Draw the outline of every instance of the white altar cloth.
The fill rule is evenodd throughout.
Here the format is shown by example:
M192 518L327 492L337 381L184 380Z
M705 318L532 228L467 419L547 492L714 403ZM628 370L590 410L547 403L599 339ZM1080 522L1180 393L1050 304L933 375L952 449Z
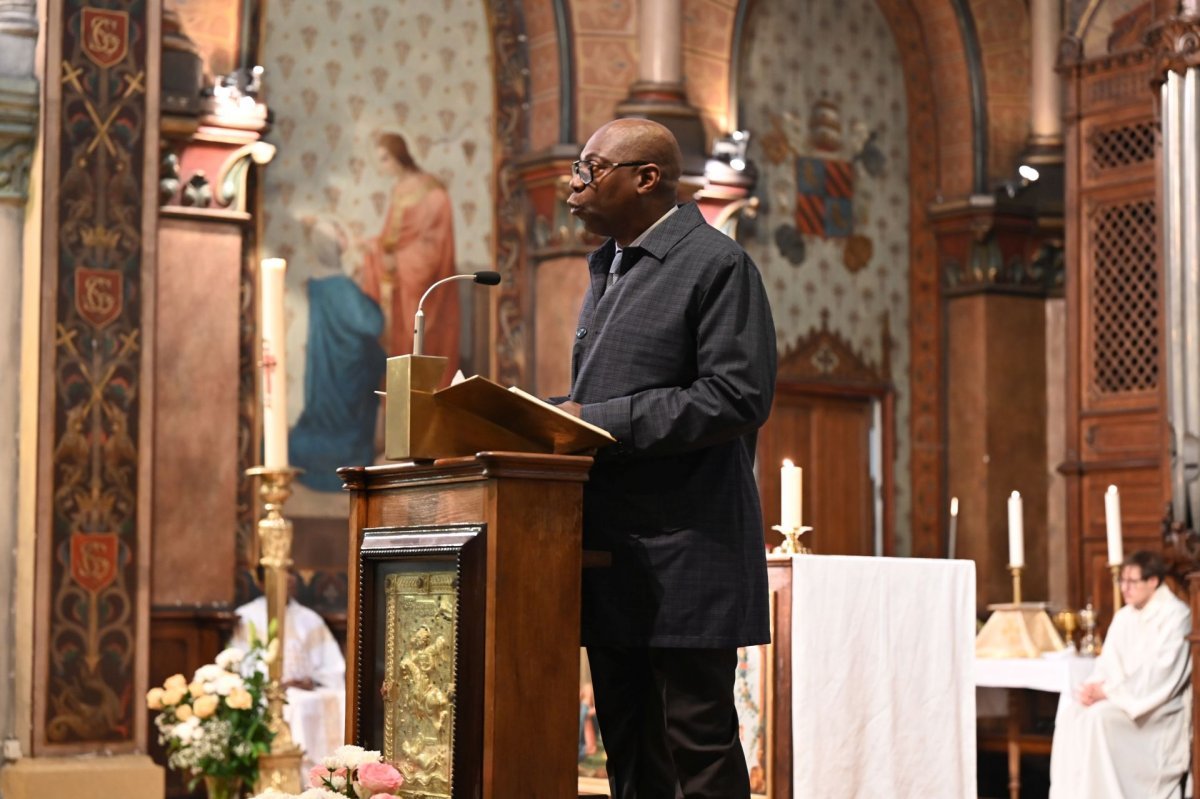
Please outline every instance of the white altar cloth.
M976 737L974 659L975 568L973 561L802 555L793 559L793 611L792 618L794 799L905 797L974 797L976 793Z
M1070 695L1089 676L1095 665L1095 658L1078 656L1072 649L1045 655L1039 658L977 659L975 665L975 684L980 687L999 688L1021 688Z

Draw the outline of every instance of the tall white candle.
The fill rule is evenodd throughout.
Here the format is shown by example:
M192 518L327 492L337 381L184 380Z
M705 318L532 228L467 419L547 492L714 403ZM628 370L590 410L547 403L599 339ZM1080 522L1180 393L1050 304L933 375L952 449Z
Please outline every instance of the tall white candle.
M781 527L788 529L798 529L802 523L802 469L794 465L790 459L785 459L782 464L781 473Z
M956 541L957 521L959 509L959 502L957 497L952 497L950 508L950 522L947 547L947 559L954 559L956 554Z
M262 261L260 275L261 319L262 326L261 359L263 417L264 466L268 468L282 468L288 466L288 450L287 429L288 421L285 360L284 289L286 261L280 258L269 258Z
M1109 565L1121 564L1123 560L1123 543L1119 492L1116 485L1109 485L1105 494L1105 510L1108 556Z
M1010 496L1008 502L1009 559L1009 565L1016 566L1024 566L1023 525L1023 505L1021 496L1018 491L1013 491Z

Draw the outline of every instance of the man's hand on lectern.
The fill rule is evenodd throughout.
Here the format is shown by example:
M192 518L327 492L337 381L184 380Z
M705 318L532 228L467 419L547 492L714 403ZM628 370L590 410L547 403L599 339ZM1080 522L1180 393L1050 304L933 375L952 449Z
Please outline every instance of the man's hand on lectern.
M581 418L581 404L571 401L565 401L560 404L557 407L566 412L578 418Z

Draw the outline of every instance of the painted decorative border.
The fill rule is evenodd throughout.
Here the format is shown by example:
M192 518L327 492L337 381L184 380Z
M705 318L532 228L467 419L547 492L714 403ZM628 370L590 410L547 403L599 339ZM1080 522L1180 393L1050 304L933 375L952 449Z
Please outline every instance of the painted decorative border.
M492 322L494 347L493 378L504 384L520 384L529 370L530 335L526 328L527 310L525 239L525 201L516 162L517 156L527 151L529 138L528 100L530 93L528 51L520 0L492 0L489 9L493 40L493 66L495 78L496 184L495 206L496 222L496 263L503 280L495 302Z
M61 62L53 65L62 96L58 126L57 179L52 196L57 196L57 260L46 283L57 286L53 307L52 352L44 368L53 376L50 488L41 500L49 505L49 548L42 553L49 584L39 724L47 748L136 742L142 708L137 688L139 624L139 465L143 330L143 157L147 132L147 55L149 10L144 0L109 0L102 9L78 0L62 0L61 13Z

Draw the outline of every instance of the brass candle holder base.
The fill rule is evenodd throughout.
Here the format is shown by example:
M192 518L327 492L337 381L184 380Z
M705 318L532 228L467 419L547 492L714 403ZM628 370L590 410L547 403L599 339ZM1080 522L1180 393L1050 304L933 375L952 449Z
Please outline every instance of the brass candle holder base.
M787 527L776 525L770 528L784 535L784 541L772 550L773 554L812 554L812 550L800 544L800 536L812 530L811 526Z
M1006 567L1012 576L1013 594L1013 603L1019 605L1022 601L1021 576L1023 569L1023 565L1016 565L1010 564Z
M282 515L282 507L292 492L291 483L302 470L289 467L254 467L246 470L247 476L260 478L259 491L266 513L257 523L260 552L259 564L264 568L264 592L267 598L268 624L267 636L276 639L277 655L268 665L268 683L266 689L268 701L267 724L274 734L270 753L259 757L259 778L254 790L261 792L271 788L285 792L298 792L302 790L300 768L303 751L295 744L288 724L282 714L286 691L282 686L286 645L286 608L288 600L288 572L292 564L291 554L293 533L293 523Z
M976 637L976 658L1036 658L1045 653L1062 651L1065 645L1049 616L1046 603L1039 602L997 604L987 606L993 612Z

